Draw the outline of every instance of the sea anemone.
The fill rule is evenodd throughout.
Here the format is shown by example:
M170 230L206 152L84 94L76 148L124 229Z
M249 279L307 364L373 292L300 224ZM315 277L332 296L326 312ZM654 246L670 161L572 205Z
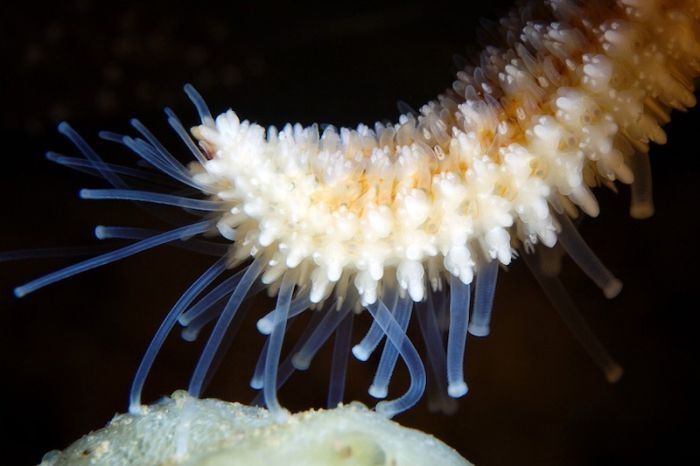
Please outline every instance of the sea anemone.
M105 163L73 129L62 123L58 129L79 148L84 160L50 153L50 160L101 175L113 188L81 190L82 198L129 200L178 206L189 212L205 212L200 220L164 233L119 227L97 227L97 237L138 239L133 244L74 265L16 288L18 297L63 278L156 246L214 232L230 242L221 256L180 298L162 324L138 369L131 395L131 409L139 410L141 387L164 340L177 323L184 324L187 336L194 339L205 324L216 322L190 382L189 393L199 395L232 320L246 297L263 286L278 299L274 311L261 317L257 328L268 337L251 384L262 391L266 406L280 413L276 390L293 369L304 370L320 346L335 332L334 385L330 388L329 405L340 403L353 316L366 309L374 318L365 338L353 347L354 356L366 360L387 336L370 394L383 399L399 357L408 366L412 386L398 399L379 403L376 409L390 416L413 406L422 395L427 380L422 360L405 331L415 312L442 410L451 411L450 398L466 394L463 360L467 334L487 335L499 263L506 266L518 253L524 257L554 303L571 319L576 319L571 302L548 269L559 259L541 253L536 265L530 252L559 243L609 298L618 294L621 284L583 243L571 219L582 212L595 217L599 208L589 188L619 181L632 184L632 216L650 216L648 142L666 142L662 128L672 110L694 106L693 79L698 73L700 50L695 34L700 11L697 2L599 2L583 7L565 1L549 3L550 13L518 7L500 23L501 43L486 48L474 66L465 64L451 88L416 112L404 107L398 123L347 128L289 125L279 130L240 120L231 110L213 119L200 95L189 85L185 90L197 108L201 122L189 135L173 112L167 111L168 121L193 154L194 162L182 166L141 122L132 120L137 136L101 132L102 138L123 144L156 169L186 186L182 194L132 189L125 180L153 174ZM287 321L308 309L314 310L307 333L285 363L279 361ZM583 325L573 326L610 381L618 379L621 371ZM189 242L189 247L218 252L222 244Z

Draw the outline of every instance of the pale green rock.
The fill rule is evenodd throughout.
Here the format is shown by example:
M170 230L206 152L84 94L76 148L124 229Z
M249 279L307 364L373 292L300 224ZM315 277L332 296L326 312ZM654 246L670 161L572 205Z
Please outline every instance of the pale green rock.
M452 449L430 435L404 427L356 403L330 410L310 411L278 418L263 409L212 399L201 400L190 397L185 392L177 392L159 403L145 408L143 414L119 414L104 428L85 436L61 452L55 451L46 454L40 466L86 465L135 466L179 465L196 466L465 466L470 464Z

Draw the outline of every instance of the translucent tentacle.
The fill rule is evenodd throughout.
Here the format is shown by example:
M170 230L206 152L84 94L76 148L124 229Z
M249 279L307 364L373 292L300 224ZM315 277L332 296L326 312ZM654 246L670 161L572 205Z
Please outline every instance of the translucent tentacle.
M214 119L204 99L199 92L195 89L193 85L189 83L184 85L184 90L186 94L191 101L195 106L199 115L200 119L202 123L208 126L214 126Z
M268 348L269 344L269 338L267 338L264 343L257 360L253 375L249 383L250 387L256 390L260 390L263 388L264 384L263 378L264 374L265 362ZM258 403L253 402L253 405L257 405Z
M178 320L181 325L187 326L204 313L212 306L234 291L244 273L244 269L235 274L223 281L180 316Z
M313 358L321 347L328 339L351 309L351 302L346 299L340 310L336 309L335 303L324 311L325 315L320 323L306 341L300 350L294 354L291 361L294 367L298 370L307 370Z
M479 269L476 279L476 284L473 311L468 330L470 334L481 337L486 336L490 333L490 323L499 265L497 260L492 260Z
M189 174L189 173L185 166L175 158L155 136L136 118L131 118L130 123L146 140L154 150L152 151L154 155L168 165L173 167L177 171L184 174ZM122 137L116 142L121 142Z
M565 214L557 217L561 226L561 231L559 236L559 240L565 250L582 270L597 286L603 290L605 296L610 299L618 295L622 288L622 282L615 277L603 264L583 239L577 229L572 223L568 216Z
M192 140L191 138L174 112L170 108L166 108L165 111L168 118L168 122L188 148L194 156L201 164L205 164L208 160L206 158Z
M373 382L369 388L369 394L375 398L385 398L388 393L388 388L398 357L398 351L395 346L388 342L384 346L380 360ZM409 296L399 298L395 309L392 313L405 334L411 315L413 306L413 302Z
M81 172L102 178L104 177L94 162L75 157L70 157L50 151L46 153L46 158L50 161ZM158 182L162 183L165 181L159 178L157 173L115 164L107 163L103 163L101 167L115 174L127 176L151 182Z
M148 238L138 242L116 250L72 265L34 280L24 285L17 287L14 292L17 297L21 297L43 287L69 277L116 261L151 248L173 241L180 239L184 236L192 236L203 233L211 228L211 221L207 220L175 229L165 233Z
M559 243L550 248L549 247L539 248L538 256L539 262L539 267L541 272L546 275L552 277L558 276L561 270L562 258L565 254L565 252Z
M389 311L386 306L380 299L366 308L391 342L398 350L408 369L411 381L408 391L397 399L379 402L376 407L377 412L391 417L412 407L421 397L425 389L426 380L424 367L418 353L413 345Z
M95 228L95 237L101 240L108 239L135 239L139 240L160 234L162 231L152 229L135 227L113 227L100 225ZM220 257L227 254L229 246L225 244L213 242L198 240L190 238L184 238L179 242L171 243L172 246L192 251L211 256Z
M113 133L103 131L98 134L103 139L116 142L123 144L144 160L165 174L182 183L197 189L203 189L199 186L191 179L190 174L180 165L175 167L171 162L163 160L163 157L156 151L155 147L140 139L135 139L128 136L120 136ZM125 189L126 186L119 186Z
M181 330L181 338L186 341L191 342L196 341L203 328L213 321L217 319L222 313L226 303L221 300L213 304L203 313L193 320Z
M261 271L264 260L263 256L259 256L247 268L230 297L211 334L196 366L189 385L188 391L192 396L199 397L203 388L204 383L214 358L233 319L241 305L253 283L257 278Z
M278 372L277 389L281 388L296 370L291 362L291 358L301 348L325 315L322 311L313 311L311 316L304 330L299 338L295 343L289 354L281 364ZM268 342L269 338L267 338L259 356L253 376L250 382L250 386L255 389L262 389L263 385L263 376ZM255 406L260 406L263 402L262 393L259 393L251 404ZM288 324L290 326L295 318L290 318Z
M45 248L25 249L0 252L0 262L40 258L55 258L72 257L84 255L90 255L107 251L107 246L80 246L78 247L65 247Z
M634 176L634 180L631 186L631 197L630 214L633 218L640 219L650 218L654 213L653 192L652 175L649 157L648 153L634 153L631 158L631 168Z
M291 304L289 315L290 318L294 317L305 311L311 306L310 293L310 288L308 288L299 293L293 300ZM274 309L258 320L256 325L259 332L264 335L269 335L273 329L274 315Z
M450 279L450 326L448 335L447 356L447 368L448 394L454 398L463 396L467 393L468 388L464 380L463 367L467 333L467 324L469 317L470 293L470 285L463 284L458 277L452 275Z
M525 253L522 256L526 264L552 304L572 333L592 359L603 371L607 380L612 383L617 382L623 374L623 368L612 358L585 321L571 298L558 278L549 277L541 273L538 268L533 255Z
M141 399L141 393L147 376L151 369L156 357L162 346L165 340L177 322L178 318L182 312L194 299L198 295L218 277L226 268L226 259L225 257L218 260L193 283L182 295L171 309L161 324L148 347L139 365L130 390L130 397L129 412L135 413L140 411Z
M79 150L84 156L94 164L95 168L101 175L107 181L116 188L127 188L126 183L117 175L109 169L101 158L81 136L66 122L61 122L58 127L58 131L69 139Z
M384 337L385 334L382 330L378 322L376 320L371 324L370 328L364 338L351 349L353 354L359 361L367 361ZM387 288L387 296L384 298L389 302L389 306L393 309L394 305L394 301L398 295L395 289Z
M375 321L371 324L370 328L364 338L352 348L352 352L355 357L356 358L361 361L367 361L376 348L384 337L384 334L379 324Z
M429 293L426 303L418 306L417 315L422 336L424 340L429 363L434 379L434 383L436 387L436 395L440 409L446 414L452 414L456 409L456 401L447 395L446 375L446 358L445 349L438 324L434 307L433 297L434 293Z
M80 197L84 199L95 200L123 200L147 202L179 207L185 209L191 209L205 211L220 211L225 209L222 203L212 201L188 198L174 195L128 189L80 189Z
M277 382L279 362L285 333L292 296L294 290L295 284L292 273L286 273L283 278L278 295L273 329L269 337L269 344L267 349L263 379L263 395L266 406L274 416L282 416L283 410L279 403L277 396Z
M327 402L327 407L330 409L334 408L343 402L348 360L351 347L351 340L354 314L350 312L345 317L338 327L335 332L329 388Z

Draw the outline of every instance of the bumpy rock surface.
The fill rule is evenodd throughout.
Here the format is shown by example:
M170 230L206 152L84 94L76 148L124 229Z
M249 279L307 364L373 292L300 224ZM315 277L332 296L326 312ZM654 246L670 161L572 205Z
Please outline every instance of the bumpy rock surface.
M310 411L289 416L282 420L277 419L264 409L212 399L201 400L190 397L183 392L177 392L171 397L144 409L143 414L119 414L104 428L85 436L61 452L55 451L46 454L40 466L81 465L168 465L209 466L237 465L292 466L381 466L466 465L470 464L453 450L430 435L402 427L357 403L331 410Z

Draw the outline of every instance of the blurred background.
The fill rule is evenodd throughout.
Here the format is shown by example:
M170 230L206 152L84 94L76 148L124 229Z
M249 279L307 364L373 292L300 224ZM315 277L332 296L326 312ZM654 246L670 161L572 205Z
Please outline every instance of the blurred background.
M215 114L232 107L239 115L265 125L291 122L351 125L397 118L396 101L400 98L417 108L450 85L455 71L451 57L475 43L479 17L498 19L511 2L384 2L368 6L353 2L327 2L323 7L255 2L104 2L73 0L51 3L17 2L4 6L0 22L2 69L0 79L2 148L0 250L97 244L92 234L95 224L164 227L133 204L78 201L77 192L81 187L105 187L105 182L56 166L43 159L46 149L77 156L77 150L55 132L56 123L67 119L107 160L130 164L134 159L126 150L96 138L97 130L129 132L128 119L137 116L184 160L189 156L170 131L161 110L170 105L188 125L196 124L196 113L182 91L182 84L191 81L204 96ZM699 412L700 367L697 328L699 160L697 138L699 111L673 115L668 145L651 149L657 215L640 222L628 217L629 190L621 185L618 195L600 189L601 217L586 220L580 228L586 240L625 285L621 295L610 301L567 259L561 276L592 328L626 370L622 381L611 386L572 337L520 260L500 276L490 338L469 338L466 368L470 392L452 418L428 412L425 401L395 420L437 436L477 465L536 464L540 465L673 464L699 454L687 440ZM0 416L10 432L4 435L3 463L36 465L46 451L63 447L126 410L128 389L137 364L161 319L186 287L212 262L210 258L172 248L160 248L76 277L17 300L11 288L75 261L69 258L0 263L0 314L3 324L0 357L3 377ZM248 403L255 394L247 385L262 341L249 317L205 395ZM147 402L185 387L203 342L187 343L174 336L167 343L145 388ZM282 403L294 411L325 404L330 354L327 347L304 376L293 378L281 393ZM367 392L377 360L366 363L351 361L347 398L374 404ZM402 367L390 394L397 395L405 389L406 377ZM262 298L252 304L253 311L266 312L272 301ZM355 324L356 340L366 330L367 320Z

